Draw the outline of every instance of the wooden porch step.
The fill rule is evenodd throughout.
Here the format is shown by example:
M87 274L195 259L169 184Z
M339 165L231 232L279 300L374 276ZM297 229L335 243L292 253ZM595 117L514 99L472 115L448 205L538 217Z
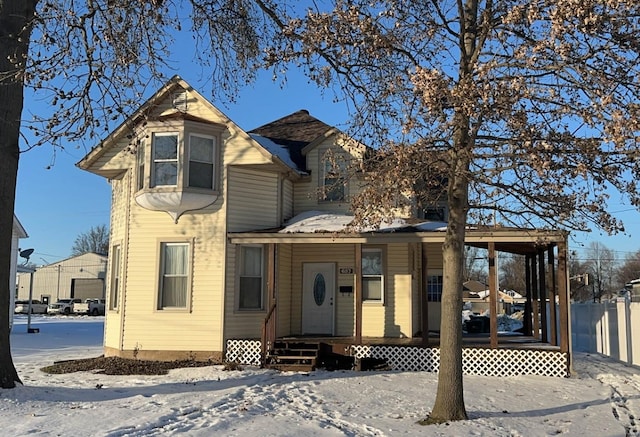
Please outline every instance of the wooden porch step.
M314 366L302 364L270 364L268 367L272 369L282 371L305 372L309 372L315 370Z

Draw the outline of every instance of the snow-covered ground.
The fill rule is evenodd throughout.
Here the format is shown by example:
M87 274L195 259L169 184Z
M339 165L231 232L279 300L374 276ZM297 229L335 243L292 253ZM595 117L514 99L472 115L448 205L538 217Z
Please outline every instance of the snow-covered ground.
M101 355L103 317L32 317L32 326L41 330L35 334L26 333L26 316L17 316L11 339L15 364L25 385L11 390L0 390L0 436L142 436L177 435L200 436L386 436L409 435L450 436L543 436L562 434L572 436L639 436L637 421L640 416L640 371L594 355L576 355L576 377L563 379L533 376L504 378L465 376L465 404L471 420L427 427L416 424L428 414L434 400L437 383L437 374L409 372L340 372L282 373L250 367L242 371L225 371L219 366L173 370L167 376L110 376L85 372L61 375L47 375L38 369L57 360L91 357Z

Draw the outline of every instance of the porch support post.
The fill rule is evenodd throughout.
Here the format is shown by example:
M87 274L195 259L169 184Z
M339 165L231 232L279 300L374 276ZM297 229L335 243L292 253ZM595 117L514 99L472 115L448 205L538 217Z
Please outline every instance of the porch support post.
M490 346L494 349L498 347L498 334L497 311L498 294L497 287L497 277L495 244L492 240L488 245L489 282L490 324Z
M276 243L270 243L267 247L268 256L267 267L267 288L269 307L273 306L274 308L270 323L270 337L272 341L275 341L276 335L277 309L276 271Z
M547 297L548 293L547 290L545 269L544 254L544 250L540 250L538 253L539 291L540 302L541 332L541 338L542 342L548 342L548 335L547 312Z
M568 292L567 257L567 246L566 240L558 244L558 291L560 318L560 348L561 352L570 353L569 340L569 319Z
M535 253L531 257L532 298L532 308L533 330L532 334L534 338L540 339L540 326L539 309L540 305L539 300L540 295L539 290L538 274L537 263L537 257Z
M525 257L525 287L526 297L524 314L523 321L524 333L527 335L532 336L532 298L531 275L531 256L527 254Z
M362 301L363 303L362 294L362 257L361 244L359 243L354 244L355 252L355 274L356 272L355 290L355 343L359 345L362 344Z
M428 297L427 292L428 276L427 265L428 257L426 244L422 242L421 253L421 273L422 277L420 294L421 310L422 317L421 318L422 344L424 346L428 346L429 328L428 305Z
M549 275L551 282L548 295L549 295L550 323L550 344L556 346L558 345L557 328L556 293L557 282L554 255L554 247L550 246L548 249L548 259Z

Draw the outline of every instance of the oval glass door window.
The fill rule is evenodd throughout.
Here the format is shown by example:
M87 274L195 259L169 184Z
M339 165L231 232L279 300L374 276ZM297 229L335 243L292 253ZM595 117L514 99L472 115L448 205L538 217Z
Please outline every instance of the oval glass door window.
M314 281L313 290L314 299L317 306L321 306L325 300L326 292L326 286L324 276L319 272L315 277Z

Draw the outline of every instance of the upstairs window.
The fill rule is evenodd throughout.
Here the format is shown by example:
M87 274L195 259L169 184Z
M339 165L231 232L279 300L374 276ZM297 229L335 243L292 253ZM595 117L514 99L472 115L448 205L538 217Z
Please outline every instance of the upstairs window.
M378 302L382 303L384 299L384 267L383 250L380 248L362 248L362 289L363 301L368 302Z
M152 182L151 186L176 186L178 183L178 133L156 133L153 135L152 160Z
M329 201L342 201L346 199L345 191L346 162L344 156L340 154L333 153L330 151L324 155L323 164L323 179L321 182L323 187L322 200Z
M188 187L208 189L214 189L215 172L214 168L215 146L215 138L210 136L196 135L192 134L189 138L189 166Z

